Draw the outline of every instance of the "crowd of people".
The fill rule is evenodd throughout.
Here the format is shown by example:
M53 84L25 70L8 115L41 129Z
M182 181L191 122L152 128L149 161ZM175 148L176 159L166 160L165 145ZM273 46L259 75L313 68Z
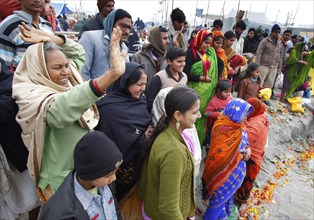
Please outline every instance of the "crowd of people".
M149 30L146 43L134 54L129 53L128 45L133 26L132 16L127 10L114 8L115 0L97 0L98 13L82 25L78 41L56 33L55 23L43 17L42 12L47 4L45 0L21 0L17 10L3 19L0 24L0 102L1 108L0 157L4 165L0 172L1 180L0 219L17 219L28 212L28 219L129 219L135 216L140 219L225 219L232 214L233 207L237 206L240 216L245 216L248 200L255 180L261 168L268 134L269 121L265 104L269 105L268 98L259 94L264 90L272 91L279 76L283 74L283 83L279 101L286 102L291 97L311 96L314 61L313 45L304 38L293 42L291 29L283 30L275 23L267 37L261 27L249 28L246 37L242 36L248 25L242 20L237 21L232 29L222 33L223 20L215 20L210 28L195 29L188 35L189 24L183 11L177 7L170 12L169 27L155 26ZM133 209L131 214L123 209L125 202ZM138 19L135 23L143 29L144 22Z

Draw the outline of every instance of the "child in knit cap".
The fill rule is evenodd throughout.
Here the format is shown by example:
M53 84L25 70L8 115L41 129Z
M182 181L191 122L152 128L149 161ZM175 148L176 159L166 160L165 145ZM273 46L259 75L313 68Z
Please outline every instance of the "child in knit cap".
M40 215L40 219L89 219L94 220L99 219L106 219L111 220L118 219L116 209L115 200L109 187L109 185L116 180L115 174L122 162L122 154L117 147L103 132L94 131L86 134L77 144L74 150L74 170L68 175L54 195L44 204Z

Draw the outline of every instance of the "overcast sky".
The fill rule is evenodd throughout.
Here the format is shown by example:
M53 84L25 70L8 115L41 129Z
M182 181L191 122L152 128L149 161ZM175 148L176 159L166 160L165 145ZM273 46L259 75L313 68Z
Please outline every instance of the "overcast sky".
M162 17L162 10L164 13L163 20L165 20L166 8L166 4L168 1L168 17L172 7L180 7L184 12L189 21L194 20L195 9L198 8L203 9L203 14L206 14L208 8L209 14L215 14L220 15L224 2L223 0L167 0L160 4L161 0L115 0L116 4L116 8L121 8L127 10L132 16L134 21L139 17L145 21L161 21ZM275 21L285 23L289 12L290 18L290 22L295 17L294 23L297 25L310 25L314 28L314 0L301 0L297 1L293 0L266 1L256 0L240 0L240 10L250 10L253 12L266 12L266 15L270 21ZM98 10L96 6L96 0L81 0L81 3L84 9L90 13L96 13ZM226 0L224 14L226 14L233 9L238 9L239 0ZM80 0L52 0L52 2L64 2L73 8L79 8L80 4ZM202 22L198 18L197 21ZM207 6L209 1L209 7Z

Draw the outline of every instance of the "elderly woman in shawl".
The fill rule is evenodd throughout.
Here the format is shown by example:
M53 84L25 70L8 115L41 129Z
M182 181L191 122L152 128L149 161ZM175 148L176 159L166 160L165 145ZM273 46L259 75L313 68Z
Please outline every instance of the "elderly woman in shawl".
M310 69L314 67L314 52L308 52L307 44L302 42L301 42L296 45L296 46L291 52L286 64L284 72L284 78L281 99L283 102L285 98L289 98L295 91L298 87L299 87L305 82L308 75L310 71Z
M244 217L246 211L247 205L247 201L250 195L250 193L253 187L253 183L256 179L262 165L263 158L267 141L268 133L269 122L266 112L265 114L266 109L265 105L257 98L250 98L246 100L253 107L252 112L249 116L246 122L244 122L245 128L244 128L247 133L248 137L249 144L251 149L251 157L246 163L246 175L244 180L241 186L237 191L235 195L235 199L241 202L240 206L239 211L240 216Z
M188 86L192 88L199 94L200 98L200 111L202 116L195 124L200 140L200 144L203 144L205 137L205 127L206 117L204 116L205 110L209 102L214 95L215 89L218 79L218 59L215 50L211 47L212 39L212 34L208 30L202 29L198 33L190 45L186 55L186 65L183 72L187 74L188 78Z
M245 176L246 169L246 165L245 161L250 158L250 151L247 134L243 127L244 127L243 123L252 110L251 105L242 99L237 98L230 101L225 108L221 116L219 116L213 127L210 148L205 163L204 172L202 177L203 187L203 198L209 205L204 215L204 219L225 219L227 215L231 215L233 200L233 196L236 191L241 185Z
M123 76L118 79L113 85L113 91L109 93L97 103L100 115L100 119L99 123L95 129L103 132L113 141L114 141L122 153L124 160L117 173L116 190L116 196L119 202L125 194L138 182L142 165L142 154L145 140L150 131L151 116L147 109L146 102L146 98L144 93L147 81L147 77L142 66L134 62L130 62L126 64L126 70Z
M125 67L125 53L120 53L120 44L121 32L118 28L113 30L111 37L110 47L111 55L111 68L98 78L85 83L79 71L83 65L84 59L84 51L82 47L74 41L42 32L42 31L21 26L24 40L32 43L41 42L46 42L34 44L28 48L16 70L13 82L13 96L16 100L19 110L16 119L21 126L23 131L22 136L24 142L29 151L28 164L29 171L38 186L38 192L42 200L45 201L54 193L67 175L73 168L73 152L75 145L82 136L91 130L97 125L99 117L95 103L104 93L107 87L124 73ZM53 42L61 46L64 53Z

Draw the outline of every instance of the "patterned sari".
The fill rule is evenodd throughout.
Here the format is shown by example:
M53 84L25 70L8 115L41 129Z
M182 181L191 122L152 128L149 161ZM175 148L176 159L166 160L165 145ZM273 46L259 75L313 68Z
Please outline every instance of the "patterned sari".
M202 59L192 65L191 72L196 75L202 76L206 75L211 78L211 83L204 82L198 81L200 82L188 82L188 86L195 90L199 94L200 98L200 112L203 116L197 120L195 124L199 136L200 144L202 145L205 139L206 132L205 131L206 125L206 121L205 110L209 102L212 98L214 94L216 85L218 80L218 65L217 56L214 48L210 47L207 51L200 51L201 45L206 37L206 36L211 33L207 30L200 30L195 38L195 40L191 42L190 48L191 48L194 55L196 56L196 50L202 54Z
M252 106L242 99L237 98L229 102L225 108L222 115L217 118L212 131L212 138L209 151L206 158L204 171L202 179L203 185L203 199L208 200L209 204L203 219L223 219L232 213L233 196L242 183L246 173L246 163L241 159L243 158L242 153L248 145L248 139L247 134L243 128L242 121L246 119L244 118L252 112Z

